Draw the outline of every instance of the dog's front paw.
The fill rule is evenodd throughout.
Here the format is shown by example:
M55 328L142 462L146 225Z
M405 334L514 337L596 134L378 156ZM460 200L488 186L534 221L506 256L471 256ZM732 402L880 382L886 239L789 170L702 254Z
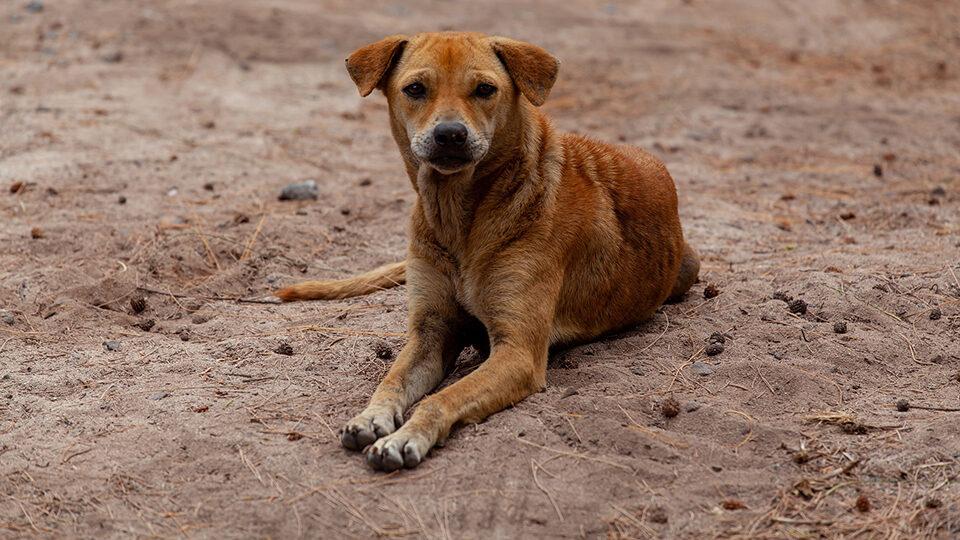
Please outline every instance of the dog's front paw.
M426 456L432 444L427 437L415 430L409 428L400 430L391 435L381 438L368 448L366 452L367 462L373 469L388 472L394 471L403 467L412 468L420 464Z
M379 439L393 433L402 423L402 412L398 409L393 409L389 407L371 405L348 422L340 431L341 443L345 448L352 450L362 450Z

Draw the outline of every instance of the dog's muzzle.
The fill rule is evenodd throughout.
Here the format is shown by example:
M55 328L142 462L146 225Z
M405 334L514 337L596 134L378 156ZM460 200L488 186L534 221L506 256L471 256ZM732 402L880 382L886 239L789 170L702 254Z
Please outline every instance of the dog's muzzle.
M468 128L462 122L440 122L432 129L433 147L428 159L430 163L442 169L458 169L474 161L474 157L468 144L469 134Z

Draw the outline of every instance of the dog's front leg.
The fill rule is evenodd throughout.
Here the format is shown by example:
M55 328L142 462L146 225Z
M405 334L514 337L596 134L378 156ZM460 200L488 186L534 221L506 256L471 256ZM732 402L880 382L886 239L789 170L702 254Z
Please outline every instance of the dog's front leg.
M396 432L378 440L366 450L368 463L375 469L391 471L404 466L409 468L417 466L437 442L444 440L455 423L476 423L540 390L545 386L549 331L544 327L518 335L509 335L500 340L494 339L490 357L476 370L459 381L422 401L410 419Z
M406 409L439 384L465 345L467 321L466 316L456 302L452 284L439 272L422 261L409 260L407 272L410 314L408 321L408 339L383 381L378 386L364 411L351 419L341 431L341 444L348 449L361 450L378 439L394 432L403 422L403 414Z

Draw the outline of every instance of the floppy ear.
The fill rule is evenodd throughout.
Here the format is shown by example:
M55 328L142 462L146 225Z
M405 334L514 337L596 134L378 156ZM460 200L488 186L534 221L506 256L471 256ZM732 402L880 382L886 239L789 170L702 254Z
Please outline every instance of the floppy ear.
M506 38L494 37L492 41L492 47L521 93L535 106L540 106L545 102L557 77L559 68L559 61L545 50L537 46L527 43Z
M408 40L406 36L400 35L394 35L363 47L353 52L346 60L346 67L349 74L357 86L361 96L365 97L384 82L388 71L399 58Z

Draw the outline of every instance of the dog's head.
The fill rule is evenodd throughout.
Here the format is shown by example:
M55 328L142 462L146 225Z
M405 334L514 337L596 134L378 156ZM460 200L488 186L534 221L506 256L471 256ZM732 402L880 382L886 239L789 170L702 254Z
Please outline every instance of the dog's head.
M356 50L346 61L347 69L363 97L379 88L387 96L395 136L404 153L443 174L452 174L476 165L484 158L497 136L514 118L522 98L537 106L545 101L558 73L559 62L541 47L505 38L466 33L432 33L413 36L391 36Z

